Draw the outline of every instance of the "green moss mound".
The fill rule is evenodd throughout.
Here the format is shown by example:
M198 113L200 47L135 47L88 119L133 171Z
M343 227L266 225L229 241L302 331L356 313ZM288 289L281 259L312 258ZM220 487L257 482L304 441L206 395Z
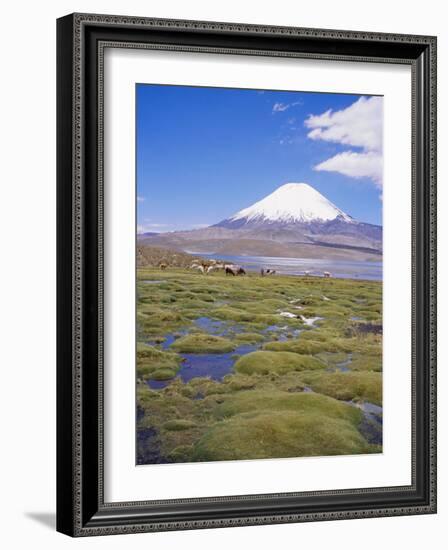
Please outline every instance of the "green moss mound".
M239 343L248 343L250 344L262 342L264 340L264 336L260 334L254 333L239 333L241 334L236 334L234 338Z
M176 431L187 430L196 427L196 423L189 420L183 419L175 419L167 422L161 426L165 429L171 431Z
M148 374L147 377L148 378L152 380L161 381L173 379L177 372L177 369L171 368L161 368L153 371Z
M355 337L351 338L339 337L321 337L317 331L310 331L302 335L297 339L284 342L270 342L264 345L263 349L270 351L288 351L301 354L308 354L313 355L323 353L336 353L341 352L352 353L357 352L372 355L381 355L381 346L377 338L363 337Z
M268 351L283 352L290 352L300 354L312 355L323 352L334 352L341 351L331 341L314 341L308 340L306 341L302 338L297 339L283 342L270 342L264 345L263 349Z
M175 353L162 351L151 346L140 343L137 346L137 377L143 379L167 380L168 379L173 378L179 369L182 358Z
M227 353L233 351L237 347L235 343L225 338L204 333L197 333L184 336L175 341L171 346L171 348L179 352L188 353L202 353L206 354L213 353Z
M325 372L321 373L317 372L311 372L301 375L302 380L316 392L330 396L336 399L347 401L352 400L362 400L371 402L378 405L382 405L382 378L381 373L373 372L337 372L331 373Z
M193 447L190 445L180 445L175 448L170 452L168 456L171 461L177 463L191 462L191 455Z
M217 407L214 414L215 418L222 419L244 413L263 411L269 412L290 411L299 414L315 414L343 419L350 422L356 427L362 418L362 413L356 408L327 396L314 393L288 393L283 391L271 390L255 390L238 392L230 397L222 404Z
M325 367L324 363L317 359L310 356L302 355L290 352L282 352L256 351L241 357L235 364L234 368L236 372L244 374L264 374L275 373L280 374L292 371L296 371L317 369Z
M348 421L319 414L302 414L291 411L267 412L239 415L217 424L204 434L194 447L192 458L197 461L256 459L279 457L322 456L366 453L371 452L371 448L353 425Z
M221 307L214 310L213 315L215 318L226 321L232 321L240 323L258 324L265 327L269 325L274 324L278 321L278 316L274 310L271 314L263 312L267 310L260 306L260 308L256 305L251 307L244 307L244 309L240 309L229 307ZM249 311L249 309L256 310L254 311ZM242 305L240 302L238 305Z
M350 369L354 371L369 371L382 372L382 357L378 355L369 355L355 354L350 365Z

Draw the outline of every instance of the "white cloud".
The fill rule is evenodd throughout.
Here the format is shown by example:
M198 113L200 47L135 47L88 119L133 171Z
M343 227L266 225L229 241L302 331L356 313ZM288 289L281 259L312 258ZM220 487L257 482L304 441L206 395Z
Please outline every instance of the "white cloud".
M310 115L305 121L305 126L310 129L308 137L313 140L321 140L361 148L360 153L351 150L340 153L314 167L317 171L335 171L354 178L361 178L366 177L372 179L378 187L382 187L382 167L383 102L381 97L362 97L348 107L339 111L329 110L319 115Z
M272 110L273 113L278 112L282 112L287 110L290 106L289 104L279 103L275 103Z
M328 171L337 172L350 177L358 179L367 177L373 180L378 187L382 187L382 176L383 166L382 155L378 153L370 151L360 153L352 151L345 151L334 156L314 167L318 171Z
M137 202L144 202L145 200L145 198L141 196L137 196Z
M274 113L279 112L283 112L287 110L292 107L303 104L302 101L298 101L287 104L279 102L277 102L273 105L272 112Z
M380 151L382 148L383 102L381 97L372 97L368 98L362 97L345 109L335 112L329 110L320 115L310 115L305 121L305 126L311 129L307 136L314 140L322 140L344 144L363 148L369 151Z

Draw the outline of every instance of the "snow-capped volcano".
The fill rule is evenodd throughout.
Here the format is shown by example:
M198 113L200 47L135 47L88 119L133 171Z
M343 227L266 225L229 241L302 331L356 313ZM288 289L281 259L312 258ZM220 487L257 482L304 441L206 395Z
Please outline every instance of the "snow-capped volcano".
M261 200L248 207L243 209L217 225L223 227L242 227L247 224L252 225L257 225L261 223L276 224L307 224L315 222L321 223L338 219L345 222L354 223L353 219L337 207L307 183L286 183Z
M193 230L162 233L141 238L141 242L191 253L203 254L269 256L307 258L362 259L376 260L381 256L382 242L382 227L356 220L341 210L307 183L286 183L261 200L216 224L203 228Z

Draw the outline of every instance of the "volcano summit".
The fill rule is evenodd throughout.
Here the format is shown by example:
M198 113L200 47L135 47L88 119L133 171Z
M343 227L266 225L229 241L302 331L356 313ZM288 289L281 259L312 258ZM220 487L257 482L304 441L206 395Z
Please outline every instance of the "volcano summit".
M219 227L239 228L247 225L256 226L267 224L279 224L284 226L294 224L307 224L315 222L321 223L337 219L350 223L354 220L337 207L307 183L286 183L264 198L245 209L241 210L229 218L215 225Z

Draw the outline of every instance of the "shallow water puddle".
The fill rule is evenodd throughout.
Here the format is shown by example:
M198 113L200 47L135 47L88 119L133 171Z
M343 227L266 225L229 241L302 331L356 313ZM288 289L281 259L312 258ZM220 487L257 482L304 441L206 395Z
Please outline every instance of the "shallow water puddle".
M203 316L198 318L193 321L196 327L202 330L211 334L218 335L222 335L225 331L226 325L223 321L211 319L211 318Z
M166 387L176 378L180 378L183 382L187 382L193 378L198 377L209 377L214 380L220 381L226 375L232 372L234 364L238 357L252 352L260 348L261 344L242 344L231 352L218 354L190 353L179 353L184 358L179 370L174 378L166 380L147 380L148 386L152 389L161 389ZM203 316L194 320L195 326L203 331L216 336L221 336L225 337L244 332L244 327L236 325L229 325L223 321L213 319ZM166 335L165 340L160 344L163 350L168 351L175 340L179 337L188 334L188 330L184 329L173 334ZM151 345L155 345L155 342L147 342Z
M232 356L233 352L232 353L218 354L181 354L184 359L184 362L176 376L181 378L183 382L187 382L193 378L198 377L209 377L215 380L220 380L231 371L235 360Z
M382 445L383 433L383 411L382 407L366 401L357 403L350 401L347 403L362 410L364 416L358 428L361 433L369 443Z
M232 372L234 364L238 357L256 350L259 346L253 345L244 344L236 348L233 352L221 354L191 354L181 353L184 361L177 375L186 383L193 378L198 377L209 377L214 380L220 381L226 375Z
M286 341L289 339L298 337L302 330L300 329L293 329L287 325L283 326L275 325L270 325L261 332L268 335L271 333L275 333L277 341Z
M348 353L347 355L347 359L343 361L338 363L333 366L326 369L327 372L349 372L350 370L349 366L352 362L352 353Z
M173 379L165 380L147 380L148 386L152 389L161 389L167 386L176 378L180 378L183 382L187 382L196 377L208 377L219 382L225 376L233 371L234 364L238 357L256 350L260 346L256 345L245 344L237 347L233 352L218 354L206 354L180 353L184 360L181 365L180 369Z
M228 323L228 322L210 318L210 317L203 316L198 318L193 321L195 326L201 330L210 334L217 336L228 337L245 332L245 327L235 323Z

